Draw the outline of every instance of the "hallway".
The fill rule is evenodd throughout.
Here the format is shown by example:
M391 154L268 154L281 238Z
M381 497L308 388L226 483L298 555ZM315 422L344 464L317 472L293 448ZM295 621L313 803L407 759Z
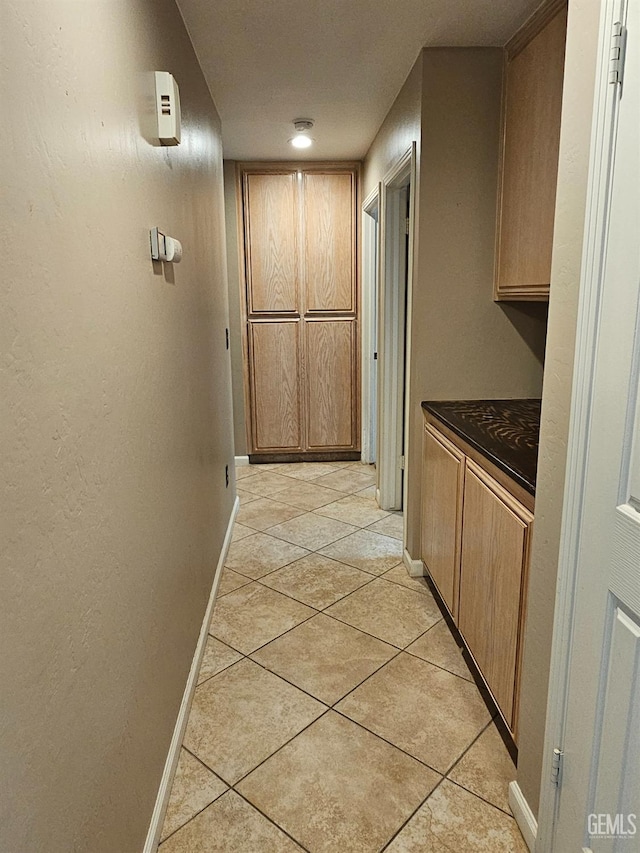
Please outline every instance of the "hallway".
M375 503L373 470L359 462L247 466L238 469L239 512L220 588L159 849L160 853L265 853L269 851L349 851L525 853L526 848L507 804L507 784L516 776L514 767L456 645L424 580L410 578L402 562L402 516L380 510Z

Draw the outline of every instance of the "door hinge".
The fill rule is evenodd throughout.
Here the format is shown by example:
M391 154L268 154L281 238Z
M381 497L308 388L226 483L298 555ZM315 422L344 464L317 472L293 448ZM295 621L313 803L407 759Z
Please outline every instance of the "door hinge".
M408 216L405 221L406 235L408 236L410 233L410 220Z
M626 50L627 30L619 21L613 24L610 52L609 71L609 84L622 84Z
M405 468L405 457L403 454L400 458L400 464L401 470L404 470Z
M378 354L379 353L375 352L373 354L373 359L376 360L378 359Z
M564 753L558 748L553 748L551 780L554 785L559 786L561 783L562 770Z

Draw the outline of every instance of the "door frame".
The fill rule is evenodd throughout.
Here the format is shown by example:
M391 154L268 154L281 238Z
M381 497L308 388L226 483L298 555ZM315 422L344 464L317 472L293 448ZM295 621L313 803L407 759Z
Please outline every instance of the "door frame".
M408 470L410 376L411 316L415 237L416 159L416 146L415 141L383 178L380 202L380 232L378 367L377 481L376 498L382 509L401 510L406 504L407 478L403 476L403 467ZM406 244L405 213L401 208L403 195L409 187L409 219L408 250L406 264L400 261ZM403 539L406 544L406 513Z
M379 183L363 202L361 214L362 251L361 332L361 461L367 464L376 463L377 435L377 364L375 351L377 343L377 320L378 276L380 265L380 200L383 186Z
M613 142L618 112L619 86L612 86L608 80L611 27L624 0L602 0L592 128L584 240L579 287L579 300L566 472L563 503L557 586L543 762L541 797L537 837L535 850L543 853L553 850L560 788L553 782L551 770L555 748L562 750L568 706L569 676L574 649L573 632L577 585L581 583L580 540L588 473L585 466L591 433L595 364L594 360L601 320L601 304L614 157Z

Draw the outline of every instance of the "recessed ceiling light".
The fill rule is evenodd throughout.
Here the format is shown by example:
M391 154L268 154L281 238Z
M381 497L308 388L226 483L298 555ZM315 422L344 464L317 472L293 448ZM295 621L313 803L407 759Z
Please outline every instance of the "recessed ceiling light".
M309 136L309 132L312 128L314 123L313 120L307 119L298 119L293 122L296 132L295 136L289 139L290 145L299 149L309 148L313 143L313 139Z
M312 145L312 139L305 134L300 134L290 139L291 146L301 149L307 148Z

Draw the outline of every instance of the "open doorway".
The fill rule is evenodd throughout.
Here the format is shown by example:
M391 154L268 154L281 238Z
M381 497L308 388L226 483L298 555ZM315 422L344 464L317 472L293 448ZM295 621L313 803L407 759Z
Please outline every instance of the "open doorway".
M404 505L404 472L406 461L406 445L409 362L407 357L411 283L412 275L415 168L415 144L384 178L381 191L379 289L377 415L377 501L384 510L402 510Z
M380 185L365 199L362 209L362 298L361 302L362 318L362 356L361 371L362 417L361 458L364 463L373 464L377 462L377 418L378 378L377 374L378 354L378 314L380 246L379 239L379 224L381 185Z

